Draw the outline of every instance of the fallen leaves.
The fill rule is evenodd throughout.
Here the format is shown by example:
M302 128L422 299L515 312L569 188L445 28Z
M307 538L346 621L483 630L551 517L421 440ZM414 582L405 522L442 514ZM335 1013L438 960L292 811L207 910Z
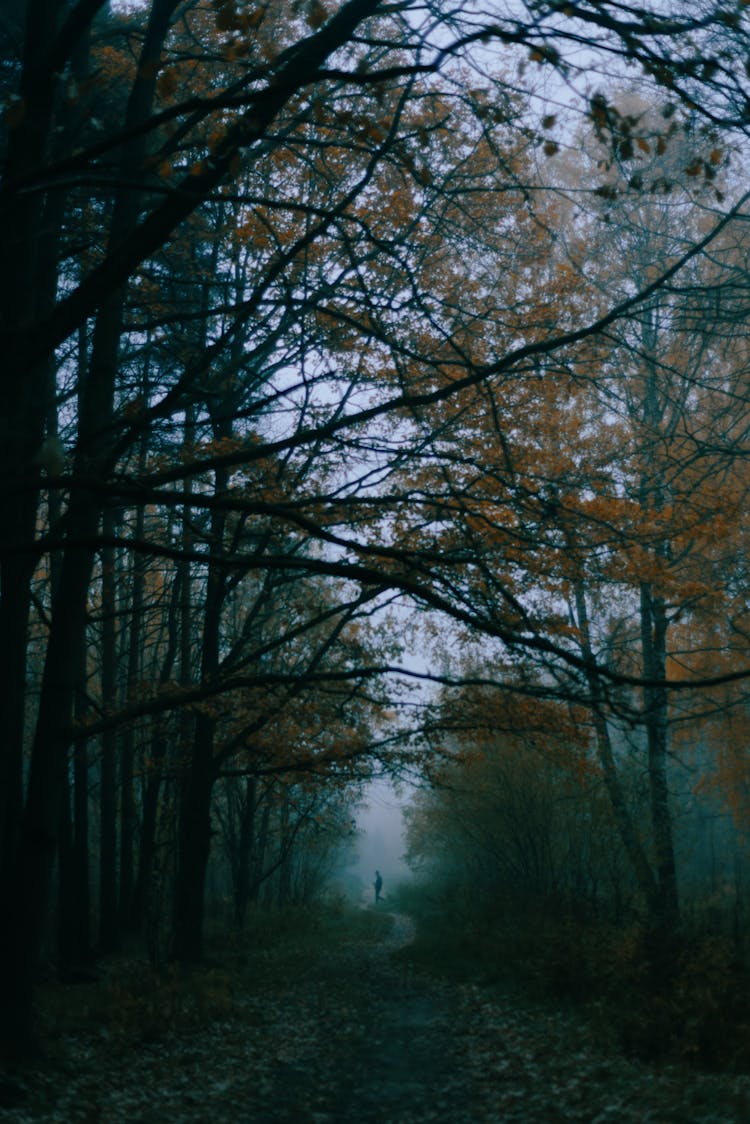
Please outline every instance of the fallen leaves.
M142 1124L257 1121L338 1124L353 1120L402 1124L521 1124L566 1121L594 1124L740 1123L750 1117L750 1077L703 1074L676 1067L656 1068L614 1053L581 1016L549 1010L478 985L448 983L413 967L397 953L408 945L414 930L410 918L395 914L390 934L382 937L382 915L371 914L371 938L362 935L362 926L339 932L335 942L322 936L316 953L302 958L291 942L248 954L252 971L236 977L231 1004L223 994L214 1007L203 1005L201 1019L186 1018L149 1043L134 1033L132 1024L108 1021L61 1035L55 1061L21 1075L0 1076L0 1120L21 1124Z

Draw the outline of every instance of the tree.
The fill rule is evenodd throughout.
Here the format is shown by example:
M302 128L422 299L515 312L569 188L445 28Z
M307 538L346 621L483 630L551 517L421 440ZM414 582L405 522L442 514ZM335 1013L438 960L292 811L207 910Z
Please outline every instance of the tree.
M532 702L508 694L502 696L488 687L471 687L443 692L439 719L447 760L435 769L432 788L417 795L409 808L407 841L409 860L416 870L445 885L445 894L464 894L469 912L508 916L516 921L524 915L559 919L571 913L577 916L620 916L633 899L633 885L618 847L614 817L599 773L588 753L588 732L579 712L558 703Z
M681 273L679 284L660 290L602 338L587 338L568 353L566 364L544 371L546 392L534 392L535 414L501 404L491 419L476 412L479 440L497 467L480 477L480 457L459 460L448 487L473 559L484 558L476 579L478 595L536 631L542 619L548 635L576 645L583 661L577 670L540 651L551 693L564 689L590 706L593 738L622 839L642 891L657 944L671 944L677 931L679 909L668 773L670 726L686 717L667 687L667 666L695 666L696 648L686 648L684 626L676 647L671 628L704 611L722 614L725 576L738 564L729 560L742 546L731 530L745 497L744 467L728 454L745 421L726 407L745 377L728 344L736 329L732 290L739 246L728 226L724 252L720 241ZM586 231L586 214L555 229L566 259L554 252L550 261L578 274L577 300L589 289L593 301L627 300L628 291L643 291L664 260L677 259L712 219L705 184L690 190L694 152L673 140L653 157L645 139L637 162L631 145L628 166L620 173L612 167L602 206L607 223ZM629 813L613 739L635 725L642 731L650 785L651 827L646 838ZM640 684L640 693L612 689L612 669ZM670 197L645 195L640 184L648 177L652 183L672 183ZM603 251L629 263L628 274L610 275ZM642 169L633 188L633 163ZM486 528L477 545L476 526Z
M227 573L304 573L339 581L341 627L362 602L398 591L510 645L556 657L579 672L586 663L567 636L520 611L510 582L500 593L510 613L498 614L472 581L453 580L467 559L431 535L435 508L408 490L391 497L386 484L410 456L426 461L425 426L446 426L464 391L482 386L488 404L525 369L611 327L681 270L698 248L616 307L553 325L554 301L529 322L528 274L516 277L501 331L488 330L497 308L469 268L453 279L440 243L451 230L474 264L482 209L460 211L473 192L489 204L500 186L524 199L523 149L540 139L506 81L482 78L488 42L531 52L531 64L574 75L564 49L582 42L632 61L722 127L744 122L741 60L746 56L743 24L718 8L667 20L647 11L626 19L616 5L551 4L526 23L501 9L489 20L439 8L404 13L368 0L351 0L330 14L318 3L291 13L281 5L239 10L222 2L177 7L173 0L156 0L146 12L112 13L94 0L59 5L27 0L22 54L13 57L13 31L2 47L7 139L0 190L0 230L15 270L4 273L0 301L5 413L1 437L4 542L0 583L0 650L2 661L1 894L12 920L2 951L4 1039L19 1044L30 1037L30 997L59 833L74 708L86 646L87 607L92 590L101 596L104 622L112 619L111 565L131 555L174 560L181 568L181 687L104 716L87 733L103 737L127 722L232 692L238 680L219 675ZM184 785L183 811L201 827L189 869L202 867L216 717L203 710L183 724L193 754ZM44 553L55 556L37 704L28 709L26 653L35 568ZM117 514L150 507L186 513L178 541L155 519L139 543ZM210 597L207 621L188 624L187 598L202 582ZM120 839L127 872L131 749L122 742L126 833ZM589 113L622 142L622 123L592 97ZM116 699L110 635L102 688L108 703ZM432 140L448 138L453 106L459 132L445 160ZM494 143L493 128L516 123L517 139ZM265 465L257 495L242 473ZM346 669L353 683L383 668ZM191 645L202 634L201 681ZM102 593L94 569L95 552L102 551ZM299 534L320 544L300 555ZM480 294L482 325L467 304ZM24 790L23 746L29 746L28 782ZM414 512L429 517L414 537ZM548 244L536 223L536 253ZM257 520L252 536L233 535ZM109 860L102 886L114 881Z

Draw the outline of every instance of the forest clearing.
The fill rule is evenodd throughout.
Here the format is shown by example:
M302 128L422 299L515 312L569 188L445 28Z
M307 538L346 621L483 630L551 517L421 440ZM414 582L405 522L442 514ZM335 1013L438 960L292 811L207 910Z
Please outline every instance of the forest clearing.
M99 985L82 985L52 1014L61 997L50 998L48 1017L57 1019L50 1062L15 1079L0 1077L0 1120L21 1124L100 1122L104 1124L157 1124L167 1118L177 1124L273 1122L343 1124L359 1119L377 1124L488 1124L566 1121L605 1124L739 1124L750 1117L750 1075L700 1074L674 1062L660 1065L628 1057L575 1010L534 1002L497 984L446 978L411 956L415 922L406 915L369 910L360 916L340 904L303 920L299 915L275 933L256 931L246 953L240 941L190 982L168 975L148 985L148 966L124 962L103 973Z

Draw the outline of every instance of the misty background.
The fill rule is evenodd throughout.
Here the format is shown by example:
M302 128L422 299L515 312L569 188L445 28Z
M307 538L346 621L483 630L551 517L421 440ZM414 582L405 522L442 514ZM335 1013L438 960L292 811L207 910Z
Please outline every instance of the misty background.
M397 883L409 876L410 871L403 857L405 848L403 811L412 795L401 786L396 790L388 780L378 779L367 787L362 804L354 812L356 831L352 846L346 857L346 863L334 881L341 890L364 903L373 902L375 870L379 870L383 879L382 897L387 900Z

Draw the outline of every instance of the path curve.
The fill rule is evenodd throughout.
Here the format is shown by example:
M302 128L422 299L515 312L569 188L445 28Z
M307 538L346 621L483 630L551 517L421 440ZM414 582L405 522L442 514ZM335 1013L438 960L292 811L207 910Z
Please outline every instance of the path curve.
M348 1076L337 1103L315 1124L344 1124L350 1120L379 1124L413 1124L440 1121L472 1121L472 1115L466 1115L465 1082L457 1066L452 1034L455 1003L449 987L417 975L397 954L414 942L416 928L413 919L405 913L391 912L392 926L387 935L366 954L363 976L368 991L366 1032L356 1049L344 1060Z

